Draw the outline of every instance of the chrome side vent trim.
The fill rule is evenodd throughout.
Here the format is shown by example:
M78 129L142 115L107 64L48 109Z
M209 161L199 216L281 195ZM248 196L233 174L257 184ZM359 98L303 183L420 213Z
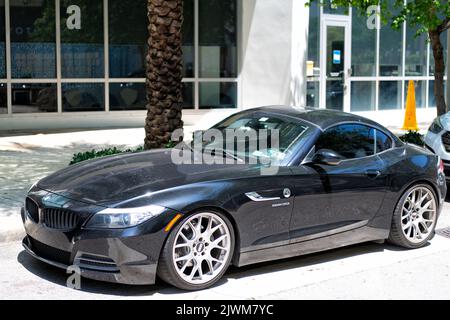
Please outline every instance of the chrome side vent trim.
M249 192L244 194L251 200L256 202L271 201L279 200L282 198L278 197L263 197L259 194L256 192Z

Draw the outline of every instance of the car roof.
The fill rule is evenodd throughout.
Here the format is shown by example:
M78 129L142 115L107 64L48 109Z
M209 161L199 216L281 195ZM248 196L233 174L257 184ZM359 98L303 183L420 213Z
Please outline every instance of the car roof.
M351 122L359 122L364 123L378 127L391 134L392 136L392 133L381 125L374 121L357 115L335 110L311 108L309 107L297 107L289 106L276 105L272 106L267 106L246 110L258 111L288 116L297 118L313 124L323 130L327 129L327 128L340 123Z

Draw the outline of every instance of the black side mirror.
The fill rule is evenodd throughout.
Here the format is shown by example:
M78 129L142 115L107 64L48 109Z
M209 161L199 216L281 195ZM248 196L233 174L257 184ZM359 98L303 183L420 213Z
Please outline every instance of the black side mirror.
M314 163L329 165L334 166L339 165L341 161L345 159L345 158L336 152L332 150L326 149L321 149L317 151L312 160L313 164Z

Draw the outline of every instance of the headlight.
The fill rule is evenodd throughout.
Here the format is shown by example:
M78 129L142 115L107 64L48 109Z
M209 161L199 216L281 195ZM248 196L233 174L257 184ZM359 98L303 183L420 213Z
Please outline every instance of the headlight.
M161 206L155 205L149 205L149 206L134 208L109 208L101 211L92 216L85 227L89 228L126 228L138 225L162 213L166 208Z
M443 129L443 127L439 118L436 118L431 125L429 129L429 131L436 134L440 133Z

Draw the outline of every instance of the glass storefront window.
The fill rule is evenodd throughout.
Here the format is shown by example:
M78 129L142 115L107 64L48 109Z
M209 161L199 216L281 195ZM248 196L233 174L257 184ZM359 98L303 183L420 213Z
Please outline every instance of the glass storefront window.
M195 102L194 99L194 84L189 82L184 82L182 87L183 103L183 109L194 109Z
M351 81L351 112L366 111L371 111L375 110L376 104L376 81Z
M351 53L352 69L352 76L376 76L376 40L377 32L376 28L370 30L367 25L367 17L361 15L357 10L352 10L352 49Z
M405 67L405 76L422 76L426 75L427 51L427 43L425 35L423 34L418 37L416 35L417 29L407 26L406 39Z
M104 42L103 19L103 0L61 0L61 65L63 78L104 78Z
M195 77L195 57L194 34L194 0L183 0L183 7L184 19L182 29L183 53L183 77L187 78L191 78Z
M391 25L382 23L380 31L380 39L379 68L379 72L380 76L402 76L403 71L402 67L403 61L402 62L403 46L403 28L400 28L400 30L393 30ZM391 12L394 11L391 4L389 9Z
M435 102L433 90L434 60L431 50L429 75L427 69L427 60L429 44L426 40L427 34L416 35L418 29L403 25L395 31L390 24L382 24L379 31L376 27L376 21L370 22L368 18L355 9L351 11L351 17L333 17L329 14L341 14L346 12L341 9L333 8L331 0L325 0L323 8L323 14L322 18L316 5L311 5L309 17L306 100L308 106L317 106L333 109L345 110L349 108L351 112L397 109L401 109L405 103L409 78L421 80L416 82L416 100L418 108L435 107ZM349 71L350 78L342 80L340 74L347 71L339 69L332 63L330 47L330 40L335 42L335 48L331 47L334 60L334 50L342 60L346 54L351 54L351 65ZM351 49L348 53L343 49L338 47L339 41L343 42L343 37L336 39L337 29L351 23ZM318 75L313 72L311 66L318 67L320 52L326 51L326 70L321 71L317 67ZM441 39L444 49L445 60L447 57L447 34L442 34ZM319 86L324 96L324 101L318 101ZM387 8L392 12L396 10L390 1ZM320 35L326 36L327 41L320 41ZM348 86L351 90L344 90ZM321 19L323 23L319 24Z
M199 1L199 59L200 67L199 71L200 77L209 78L233 78L237 76L237 35L236 0L209 0L207 1Z
M5 78L6 76L6 46L5 39L6 35L5 26L5 2L4 0L0 0L0 78Z
M200 83L200 109L208 109L231 108L237 108L237 84L233 82L222 83L208 82Z
M108 0L109 46L109 72L111 78L141 78L145 77L145 59L147 51L147 43L148 33L147 29L148 23L146 0L132 5L129 2L121 0Z
M4 83L0 83L0 114L6 114L8 113L7 106L7 85Z
M0 114L7 114L9 109L14 113L57 112L60 104L63 112L142 110L146 109L145 67L148 47L148 18L146 1L136 5L128 0L9 0L11 52L11 70L6 70L6 20L5 0L0 0ZM238 64L237 37L238 33L237 0L183 0L184 19L182 29L183 63L183 109L237 108L237 84ZM35 83L14 79L35 79ZM14 83L9 87L10 73ZM105 40L108 48L105 56ZM60 44L57 38L58 31L60 35ZM10 93L12 100L7 101ZM109 106L104 105L109 100Z
M320 76L320 8L317 3L318 2L313 2L310 7L309 25L308 36L308 52L307 56L309 62L312 62L311 70L309 71L308 76Z
M15 0L10 0L11 41L11 72L13 78L56 78L56 73L55 12L55 2L52 0L31 1Z
M146 110L146 94L145 83L111 83L109 92L110 104L110 110L114 111L117 110Z
M415 90L416 108L425 108L426 106L426 81L416 81L414 82L415 86ZM404 86L404 98L406 102L407 97L409 81L405 81Z
M104 84L98 83L62 83L62 104L64 112L72 112L79 111L77 112L92 111L105 111L104 100Z
M12 84L12 113L32 113L53 112L57 112L57 93L56 84Z
M346 15L348 15L349 11L349 8L346 8L338 7L333 4L333 0L323 0L323 12L326 14Z
M429 82L428 105L429 108L435 108L436 106L436 101L434 91L434 86L435 82L434 80L430 80ZM448 82L444 81L444 92L446 92L447 88L447 83Z
M309 107L319 108L320 107L319 103L320 97L320 82L318 81L308 81L307 84L307 88L306 105Z
M380 81L379 86L379 110L400 109L402 108L402 81Z

